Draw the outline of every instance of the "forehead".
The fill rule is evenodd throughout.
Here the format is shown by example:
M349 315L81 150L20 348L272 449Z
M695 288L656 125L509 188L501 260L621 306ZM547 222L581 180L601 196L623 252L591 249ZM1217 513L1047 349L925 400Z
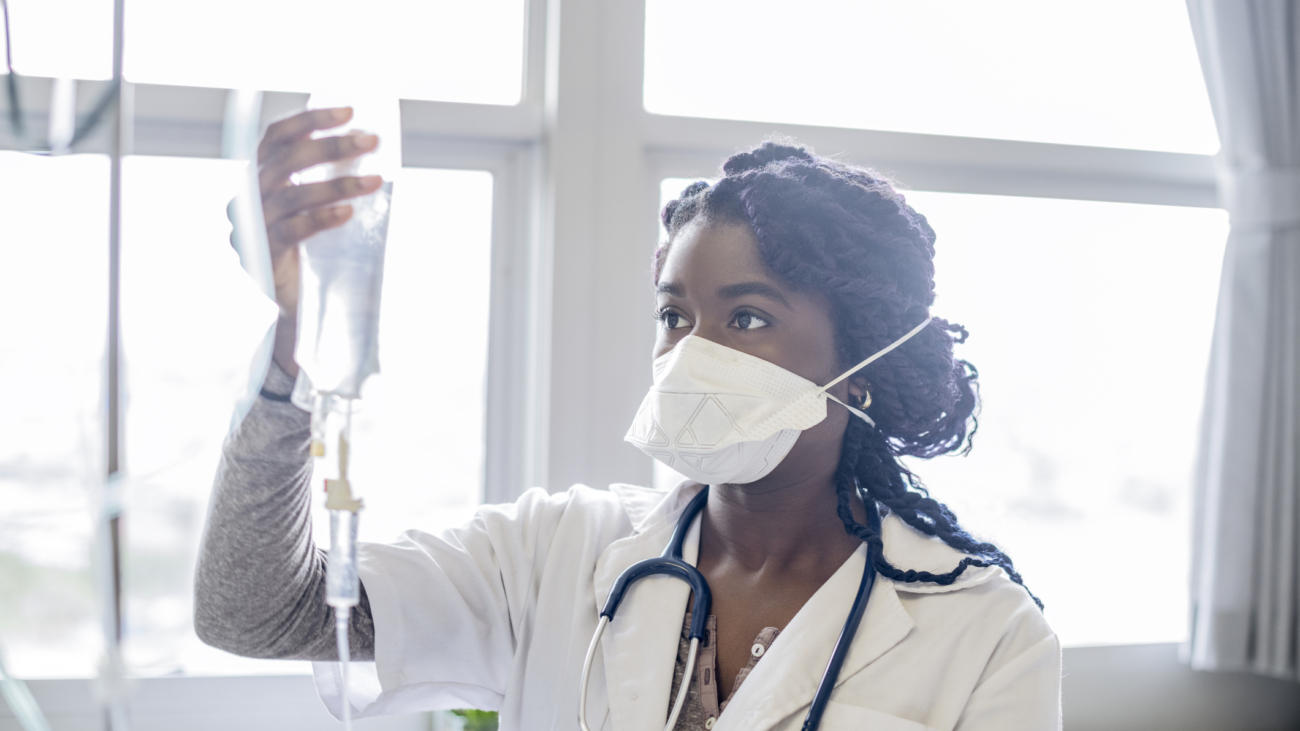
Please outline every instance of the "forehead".
M691 223L680 232L668 249L659 280L688 288L694 283L702 285L735 281L765 281L777 283L770 275L759 254L757 241L747 225L736 223L716 223L701 221Z

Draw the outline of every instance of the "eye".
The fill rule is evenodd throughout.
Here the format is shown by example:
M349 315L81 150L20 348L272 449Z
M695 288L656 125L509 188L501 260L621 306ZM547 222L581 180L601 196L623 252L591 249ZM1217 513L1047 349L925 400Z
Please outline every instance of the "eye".
M761 316L753 312L747 311L742 311L735 316L734 321L736 328L743 330L751 330L767 327L771 324Z
M669 309L665 309L656 313L656 317L660 322L664 330L674 330L679 328L688 326L689 324L684 316L679 313Z

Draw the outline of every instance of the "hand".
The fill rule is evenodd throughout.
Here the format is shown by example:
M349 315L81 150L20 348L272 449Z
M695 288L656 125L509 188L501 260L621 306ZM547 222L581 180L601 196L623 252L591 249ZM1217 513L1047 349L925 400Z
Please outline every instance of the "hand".
M345 123L353 116L350 108L308 110L269 125L258 149L259 183L271 257L276 300L280 310L274 354L276 361L289 375L296 376L298 368L292 357L296 343L296 322L299 282L298 243L317 232L342 225L353 215L352 206L343 201L375 192L383 182L379 176L343 177L324 182L296 185L290 182L290 175L319 164L353 158L375 149L379 141L375 135L356 134L311 139L312 132L333 128Z

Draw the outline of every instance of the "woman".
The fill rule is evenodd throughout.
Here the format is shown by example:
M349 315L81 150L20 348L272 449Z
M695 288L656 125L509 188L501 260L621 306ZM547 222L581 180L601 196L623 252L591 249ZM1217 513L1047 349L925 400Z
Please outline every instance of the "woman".
M693 368L726 379L710 362L740 363L773 379L827 387L815 418L775 435L728 465L675 464L689 472L718 475L684 541L684 555L713 587L708 629L676 729L796 729L802 724L869 560L878 576L820 722L821 729L1059 729L1060 646L1006 555L973 539L898 460L968 450L977 405L975 369L952 354L966 331L937 318L932 321L934 232L886 181L865 170L820 158L798 147L767 143L727 160L717 184L694 183L662 211L669 238L655 254L656 380L661 385ZM662 552L687 504L705 488L689 481L666 493L624 485L554 494L532 489L511 506L485 506L468 526L439 536L413 532L396 545L363 545L360 560L364 597L352 620L353 658L374 659L370 686L354 689L351 702L365 715L461 707L499 709L506 729L575 729L584 659L602 605L623 569ZM375 190L377 178L292 186L288 176L305 167L374 150L374 137L310 139L311 132L346 122L347 110L316 110L272 125L260 149L262 188L281 313L273 367L260 400L225 445L197 574L196 628L204 641L245 656L316 659L319 691L336 713L340 707L331 614L324 602L323 556L310 541L308 415L289 404L297 295L296 242L348 218L347 198ZM662 729L685 674L693 596L682 582L652 576L633 586L594 652L585 712L591 729ZM628 439L668 461L676 454L650 436L669 410L662 388L652 391ZM892 345L897 347L863 369L856 365Z

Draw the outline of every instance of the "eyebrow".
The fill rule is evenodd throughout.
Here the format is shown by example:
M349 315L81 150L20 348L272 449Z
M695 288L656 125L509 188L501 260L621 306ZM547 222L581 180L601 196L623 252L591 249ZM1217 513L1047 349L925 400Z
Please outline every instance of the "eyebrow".
M682 290L678 286L671 282L664 281L659 283L656 288L656 293L677 297L682 297Z
M718 296L724 299L733 299L748 295L760 296L778 302L786 307L790 307L789 302L774 286L761 282L754 281L728 285L717 289Z

